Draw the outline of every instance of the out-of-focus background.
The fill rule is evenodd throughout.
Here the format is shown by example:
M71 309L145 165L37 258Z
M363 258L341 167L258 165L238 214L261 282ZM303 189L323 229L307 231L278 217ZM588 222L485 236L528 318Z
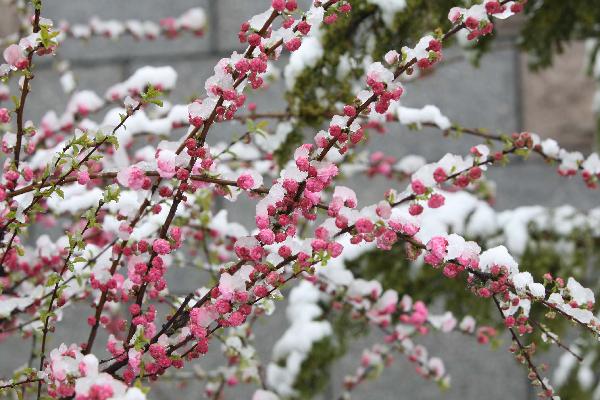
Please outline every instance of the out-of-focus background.
M407 84L407 94L402 103L413 108L435 103L450 119L469 127L483 127L508 132L526 130L557 139L565 148L590 153L594 144L595 119L591 107L596 83L584 74L584 45L572 42L549 70L533 73L528 70L526 57L517 50L514 34L519 20L501 27L492 51L483 58L480 68L474 68L457 49L444 52L449 61L440 65L434 74ZM203 7L210 20L204 37L185 36L176 40L136 41L126 37L116 41L97 37L87 42L68 40L60 47L59 58L69 60L80 89L92 89L101 95L110 86L125 79L142 65L172 65L178 72L177 87L168 99L180 103L204 92L204 80L212 74L212 68L220 58L243 48L236 39L240 24L249 17L265 10L271 0L53 0L44 2L43 15L57 22L64 19L72 23L87 22L93 15L105 19L145 19L157 21L164 16L177 16L192 7ZM517 365L506 349L509 343L506 339L501 348L494 350L459 335L434 335L424 341L430 351L444 359L452 377L452 387L445 393L416 375L407 361L399 359L379 380L361 385L354 396L358 399L525 399L534 398L523 368ZM515 161L506 168L493 168L488 176L497 182L498 192L496 208L500 210L523 205L557 206L568 203L584 211L597 204L597 194L586 189L581 181L561 178L538 158L525 162ZM397 157L408 154L420 154L434 161L448 152L463 154L477 141L466 138L459 140L440 140L437 133L413 133L399 126L391 126L391 134L376 138L371 145ZM37 66L25 117L37 121L47 109L63 110L68 98L61 89L58 77L50 62L44 61ZM352 350L334 369L331 384L323 398L336 399L344 375L354 371L363 348L379 336L374 334L352 345ZM272 346L286 328L284 308L282 304L273 317L257 327L258 349L268 358ZM31 342L13 339L0 345L0 376L7 376L18 358L26 362ZM52 338L54 344L77 333L80 340L87 336L86 309L68 315L69 324L59 326ZM151 399L195 399L201 397L202 385L193 383L185 389L174 390L174 386L164 385L152 391ZM263 112L282 110L284 83L272 84L268 92L252 96ZM359 179L349 185L359 190L361 203L379 200L390 184L382 180L369 181ZM0 8L0 34L5 35L15 28L15 16L10 7ZM212 132L208 142L240 132L243 128L235 125L224 125ZM237 208L230 211L230 220L240 219L249 227L252 219L249 209ZM198 280L183 279L173 284L183 291L202 285ZM218 362L213 356L197 362L207 369ZM248 392L236 390L229 398L249 398ZM285 57L278 66L283 69Z

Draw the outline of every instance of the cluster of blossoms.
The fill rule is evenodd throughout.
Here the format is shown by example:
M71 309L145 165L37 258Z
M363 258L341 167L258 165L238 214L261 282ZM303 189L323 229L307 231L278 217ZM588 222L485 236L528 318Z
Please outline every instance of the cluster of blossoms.
M162 92L168 92L175 87L177 74L171 66L159 67L146 66L139 69L126 80L110 87L105 94L105 98L110 101L119 102L124 100L129 96L133 98L138 98L150 86Z
M93 354L83 355L78 346L74 344L69 346L62 344L60 347L51 351L48 365L44 371L47 376L48 384L48 394L52 397L63 398L72 397L78 400L105 399L122 400L142 400L146 398L145 394L138 388L130 387L108 374L99 372L99 361Z
M569 177L580 174L586 185L591 189L597 189L600 176L600 156L595 152L590 153L587 157L578 151L570 151L560 146L557 141L551 138L543 139L536 133L528 132L514 133L509 137L502 137L498 135L487 135L482 132L476 131L477 135L482 135L490 140L501 142L509 141L514 147L538 154L547 161L557 164L557 172L562 176ZM436 127L443 131L457 130L462 131L460 127L453 126L448 118L435 106L429 105L419 109L404 107L399 105L386 114L386 119L398 120L402 124L420 129L424 126ZM366 173L370 176L380 174L389 178L398 173L402 176L411 174L424 163L421 156L408 156L399 161L380 152L376 152L370 155L369 162ZM473 149L474 154L484 159L490 154L489 149L481 153ZM367 118L367 123L374 123L378 121L371 116ZM479 172L475 169L472 173L478 176ZM501 154L497 153L493 155L499 158ZM444 174L438 177L443 178Z
M343 263L337 262L329 269L319 269L316 282L320 289L331 297L332 307L340 310L349 305L353 319L365 318L372 324L379 327L385 334L386 343L393 346L395 350L405 354L409 361L415 363L417 373L427 378L432 378L440 383L448 379L442 361L438 358L429 358L427 349L423 346L415 343L416 337L426 335L432 330L447 333L458 330L466 334L476 334L478 341L483 344L488 343L490 337L496 334L494 328L483 326L476 329L474 318L467 316L459 323L450 311L439 315L431 313L426 304L421 301L415 301L408 295L404 294L400 300L397 291L391 290L383 291L381 285L378 281L368 281L354 278L351 272L344 268ZM367 244L359 248L354 257L370 248Z
M390 365L393 361L390 349L381 345L375 345L370 349L365 349L362 354L360 361L360 367L358 367L354 375L346 376L344 379L344 385L346 390L351 391L358 385L365 380L376 375L386 367Z
M6 76L12 71L25 70L30 67L32 60L32 56L34 53L40 56L53 54L58 44L54 40L49 40L42 36L42 32L54 34L52 21L38 16L37 21L37 30L27 36L20 39L17 44L10 44L3 52L3 56L6 63L0 65L0 76Z
M123 22L116 20L103 20L97 17L91 18L87 24L70 24L67 22L61 22L57 28L65 35L80 39L88 39L94 36L100 36L112 39L118 39L127 33L136 39L146 39L153 40L163 36L169 39L177 38L182 32L187 31L199 36L203 35L206 28L207 18L203 8L193 8L188 10L178 17L169 17L161 19L159 23L151 21L143 21L132 19Z
M363 90L357 96L354 102L343 107L343 115L336 115L330 120L328 131L320 130L315 137L315 145L305 144L297 148L294 153L294 164L290 164L281 172L280 177L267 194L257 205L256 224L263 237L274 237L277 242L281 242L295 235L295 226L300 216L309 220L315 220L314 207L321 202L321 193L329 187L339 171L335 161L344 155L350 147L360 143L364 135L364 128L357 120L360 114L385 114L393 102L397 102L403 94L402 85L396 81L396 74L381 63L376 61L367 68L366 81L371 90ZM356 196L341 188L336 188L332 201L328 208L328 215L336 219L336 225L341 228L347 227L348 220L344 215L337 216L343 208L354 208L356 204ZM314 232L317 237L310 245L316 251L326 250L335 258L343 249L334 242L327 244L329 233L325 226ZM388 53L386 57L389 64L396 67L397 74L409 66L401 61L397 53L392 54ZM418 43L426 43L430 48L432 42L440 43L427 36ZM279 249L279 255L283 257L291 255L285 245L283 251ZM410 62L415 63L418 51ZM272 231L271 226L277 227L279 231ZM360 228L369 231L369 225ZM300 256L299 261L306 257Z
M471 40L490 34L493 30L493 24L490 19L490 17L501 19L505 19L513 15L522 11L523 7L527 0L508 1L486 0L481 4L476 4L467 9L458 7L455 7L450 10L448 17L451 22L456 23L462 23L469 31L467 38Z
M206 144L212 125L233 120L245 105L248 91L264 87L269 67L285 49L297 56L317 41L320 24L333 24L353 9L347 1L316 1L303 13L295 0L273 0L270 9L242 23L238 36L248 49L220 60L205 83L205 95L186 105L165 104L158 98L175 87L177 74L171 67L144 67L100 96L89 90L74 91L63 114L46 113L38 125L21 120L29 85L27 73L33 54L52 54L57 43L47 39L52 24L35 12L33 34L5 50L6 69L25 76L15 133L3 134L2 149L6 155L0 188L0 227L2 246L0 266L0 325L5 332L42 333L39 367L31 380L9 383L1 389L40 382L34 390L54 398L139 400L147 396L135 383L178 372L209 352L212 338L221 338L227 365L206 375L206 394L219 399L224 386L260 381L262 389L255 392L253 400L270 400L297 395L294 387L302 365L316 343L334 334L322 308L349 311L350 319L364 321L385 333L386 344L365 351L357 374L346 381L348 391L391 360L390 349L404 353L420 375L447 385L448 377L444 363L416 340L434 330L445 333L458 330L486 344L497 333L493 327L477 326L473 317L465 316L460 323L450 311L436 316L425 303L385 287L381 282L355 277L343 263L373 248L388 251L403 242L410 258L432 266L449 279L464 277L466 285L477 297L494 299L505 326L515 337L531 333L530 310L538 304L600 336L600 323L593 313L594 294L572 278L565 280L547 274L541 284L520 268L503 245L483 250L457 233L427 233L426 214L445 209L449 191L469 190L480 183L486 169L516 151L533 151L560 163L559 171L566 176L580 169L589 187L595 186L600 170L598 156L567 152L552 141L530 133L515 134L504 150L494 152L486 145L473 146L466 157L448 154L434 164L417 157L397 159L374 152L363 167L369 175L393 176L396 171L409 181L405 191L388 190L383 200L360 209L354 189L336 184L355 149L366 142L366 130L396 119L407 125L432 124L446 131L451 123L433 106L415 110L398 105L405 89L397 79L414 68L429 69L442 59L443 34L425 35L414 47L386 53L383 62L370 62L365 66L364 87L314 137L314 142L299 145L281 169L274 163L272 141L250 137L263 131L252 122L244 136L255 143ZM251 342L253 321L271 312L283 286L294 279L303 279L289 294L291 327L276 344L265 377ZM165 19L160 26L133 21L123 24L93 20L88 27L65 27L64 31L80 38L94 34L117 37L126 31L135 36L175 35L180 29L201 32L206 22L202 11L194 8L178 19ZM68 307L77 301L90 301L93 311L86 317L91 331L84 342L47 350L47 338ZM506 17L520 11L521 2L487 1L468 10L452 10L453 33L464 24L474 37L491 32L489 16ZM174 264L190 264L202 251L215 283L180 296L169 283ZM226 212L211 213L212 201L222 197L234 201L241 197L256 201L253 231L228 221ZM25 239L23 227L36 223L46 228L66 226L66 233L55 240L42 234L33 246ZM145 133L168 137L175 128L186 128L185 135L138 147L135 139ZM102 361L93 353L99 330L110 334L105 346L111 358ZM530 379L542 386L545 397L555 394L549 383L536 372ZM98 123L90 119L111 102L119 103ZM0 109L0 122L13 123L9 109ZM291 130L284 127L273 136L282 143ZM517 355L533 366L517 339ZM166 303L174 310L166 314L161 311Z
M579 152L575 151L571 152L559 146L557 142L553 139L546 139L541 141L537 135L531 134L533 145L535 150L541 152L545 157L559 162L558 173L563 176L573 176L580 172L583 179L588 187L594 189L598 187L598 180L600 177L600 158L597 153L592 153L586 158Z

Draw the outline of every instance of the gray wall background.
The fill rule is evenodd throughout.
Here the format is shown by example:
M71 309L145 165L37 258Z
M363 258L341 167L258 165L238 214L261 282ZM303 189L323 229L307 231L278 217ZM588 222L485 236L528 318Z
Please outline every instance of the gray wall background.
M241 47L236 39L240 23L250 16L266 10L270 0L52 0L44 3L43 15L56 21L65 19L73 23L84 22L93 16L123 20L130 18L157 20L164 16L177 16L192 7L202 6L209 16L209 27L203 39L189 36L173 41L137 42L127 37L116 42L101 38L85 43L75 40L64 42L60 52L62 58L70 60L81 89L94 89L101 95L111 85L126 78L139 67L145 65L171 65L178 71L178 85L169 98L174 102L183 102L192 95L203 93L204 80L211 75L214 63ZM536 127L523 126L524 101L535 108L543 98L544 80L536 84L524 69L520 54L514 49L514 37L505 34L497 43L495 50L484 58L481 68L477 70L463 60L442 65L433 76L408 84L404 104L410 106L437 105L451 119L470 127L486 127L509 132ZM452 377L452 388L443 394L433 383L424 382L412 370L412 366L399 355L395 364L385 372L379 380L361 385L354 395L356 399L514 399L533 399L523 368L517 365L506 349L510 342L497 351L476 344L474 340L460 335L433 335L423 340L432 353L444 359ZM515 161L505 168L493 167L488 176L499 184L497 209L536 204L555 206L569 203L584 210L597 205L596 194L586 190L581 181L559 178L552 168L535 159L526 163ZM457 140L440 140L437 132L414 133L398 126L392 126L388 135L377 137L370 145L374 148L399 157L409 154L421 154L429 160L436 160L448 152L463 154L477 142L468 138ZM37 71L26 117L38 121L43 111L51 109L61 113L68 99L62 92L56 74L48 63L42 63ZM324 399L337 398L344 375L355 371L362 349L381 337L375 334L354 344L350 353L334 368L331 386ZM257 326L257 346L267 361L273 343L285 329L284 307L280 305L275 315ZM69 325L61 325L53 336L50 346L63 340L81 340L88 335L84 315L90 312L85 308L69 314ZM16 359L26 360L30 344L18 338L0 344L0 376L6 376ZM183 390L167 385L156 387L150 395L150 399L202 399L201 384L192 383ZM379 200L390 185L382 180L357 179L349 185L361 189L361 205ZM268 91L255 97L261 111L279 110L282 103L283 83L276 83ZM184 291L202 285L202 279L177 272L178 290ZM209 143L242 131L239 126L224 125L210 133ZM253 219L239 207L231 210L231 219L245 220L248 227ZM593 139L578 136L576 141L568 142L570 135L563 135L568 143L588 148ZM251 398L247 390L226 390L227 398ZM217 364L218 356L197 361L205 370ZM537 102L527 93L537 90L543 91ZM527 122L535 126L536 120L531 118Z

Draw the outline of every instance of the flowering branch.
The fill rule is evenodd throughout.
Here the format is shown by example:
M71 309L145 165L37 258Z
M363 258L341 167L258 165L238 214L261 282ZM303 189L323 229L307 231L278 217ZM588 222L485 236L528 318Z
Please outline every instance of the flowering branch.
M17 134L16 143L14 151L14 159L15 167L18 171L19 166L21 146L22 138L24 134L24 125L23 116L25 108L25 104L29 90L29 83L33 77L31 71L27 71L23 81L20 100L16 111L17 117ZM33 32L37 34L40 30L40 14L42 5L41 0L35 4L35 9L33 21ZM38 48L29 50L26 65L31 67L34 53Z
M88 399L146 399L139 385L167 376L177 380L206 379L206 396L224 398L227 386L250 381L259 387L252 400L274 400L296 395L298 370L334 332L330 318L339 307L355 322L380 328L388 345L406 355L420 374L445 386L449 382L443 362L412 341L434 329L447 333L457 328L486 344L497 332L466 315L460 325L451 312L433 316L425 303L402 297L386 283L355 277L344 263L371 249L390 250L401 243L409 260L431 266L448 279L465 278L462 284L477 298L492 298L515 342L514 349L548 397L555 393L531 360L533 345L524 346L519 336L533 332L533 326L569 353L576 354L530 315L531 305L579 325L598 337L600 323L593 313L594 293L574 280L544 276L543 284L523 270L502 245L483 250L457 233L429 232L423 218L433 211L449 214L450 191L475 191L485 186L484 172L516 155L525 157L533 151L550 161L560 163L559 172L569 176L580 170L588 186L594 186L600 172L600 158L562 150L557 143L526 132L507 137L454 126L434 106L414 110L398 105L405 91L399 80L418 71L425 73L443 59L443 47L459 32L472 41L493 32L493 18L505 18L521 11L524 1L489 1L449 11L450 29L423 36L411 46L387 52L380 62L359 63L366 85L353 96L325 96L345 101L331 105L328 125L314 135L314 141L295 147L308 123L294 107L303 101L297 94L284 113L257 113L254 103L246 106L250 114L241 115L248 91L263 88L283 50L292 52L285 76L304 81L301 70L310 64L327 76L332 72L313 61L328 52L315 29L351 21L354 6L345 0L315 1L307 11L299 11L296 0L272 0L270 9L243 22L237 36L247 48L220 60L204 86L207 93L186 105L165 103L161 98L175 87L177 73L172 67L145 67L108 89L103 97L86 90L73 92L63 113L47 112L37 125L23 117L33 53L52 53L57 45L52 35L85 37L101 34L116 38L125 33L140 37L152 36L156 29L139 21L123 24L95 19L87 26L65 25L52 32L52 21L33 15L34 36L10 47L0 72L21 71L25 74L21 103L17 107L17 133L2 136L2 151L8 155L0 188L0 235L2 243L0 313L2 336L20 330L26 337L41 328L38 370L23 367L5 389L22 386L24 395L37 383L36 397ZM357 151L364 143L367 128L383 129L384 122L396 120L407 126L429 126L505 144L502 150L493 152L484 144L472 147L466 156L448 154L430 165L422 158L405 167L391 165L394 159L375 152L368 163ZM254 321L272 311L284 288L293 283L288 310L291 326L273 348L273 362L263 365L252 347ZM356 192L336 182L356 170L389 175L398 170L409 183L404 190L389 190L380 202L359 209ZM89 331L81 343L48 348L48 336L61 312L79 300L90 304ZM182 295L173 294L166 270L181 264L209 272L214 281ZM169 372L189 365L204 354L215 336L221 342L226 364L209 372L189 375ZM348 391L386 366L388 346L375 346L365 352L356 376L346 380ZM219 200L237 201L241 196L255 202L255 230L229 220ZM203 14L198 11L165 21L157 34L169 36L181 30L201 31L205 25ZM223 122L236 120L247 122L243 135L228 142L210 143L209 133ZM65 228L63 237L48 229L27 241L24 235L33 225ZM99 361L94 351L104 343L111 356ZM266 123L253 120L276 118L280 124L269 134ZM98 344L101 328L109 335L107 342ZM180 140L169 139L184 127ZM104 113L102 122L92 121Z

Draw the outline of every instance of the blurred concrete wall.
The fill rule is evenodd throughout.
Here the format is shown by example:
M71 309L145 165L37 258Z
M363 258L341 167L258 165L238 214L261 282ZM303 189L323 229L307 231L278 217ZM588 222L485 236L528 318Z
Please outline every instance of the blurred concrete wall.
M202 93L205 79L212 74L212 67L220 58L241 47L236 39L240 23L248 17L266 9L271 0L52 0L44 3L44 15L56 21L65 19L73 23L84 22L93 16L123 20L130 18L157 20L166 15L177 16L195 5L204 7L211 20L207 33L203 38L186 37L175 41L136 42L128 38L115 42L101 38L88 42L68 41L61 48L62 57L70 60L81 89L91 88L102 94L107 87L125 78L139 67L147 64L175 66L179 75L177 89L170 95L173 102L183 102L192 95ZM513 38L509 35L499 39L496 50L484 58L481 69L475 69L464 60L441 66L431 77L408 84L404 104L409 106L438 105L449 117L465 126L490 128L510 132L523 128L523 102L529 107L539 105L538 101L525 101L523 97L532 87L521 84L530 76L522 68L521 57L512 45ZM422 381L400 355L396 364L384 373L380 380L362 385L355 395L355 399L411 399L420 400L444 398L453 400L500 399L527 399L531 397L524 370L515 363L505 348L493 351L459 335L434 335L425 340L432 353L444 359L453 378L451 390L441 394L436 386ZM597 204L592 194L586 191L581 182L559 178L554 171L536 159L526 163L516 161L505 168L493 168L489 176L498 182L499 194L497 206L501 209L523 205L538 204L553 206L569 203L585 209ZM468 137L458 141L440 140L437 132L413 133L394 124L388 134L373 141L371 147L399 157L409 154L421 154L432 162L449 152L465 154L470 146L479 143ZM62 111L67 100L49 63L41 64L33 83L31 101L27 117L37 121L45 109ZM360 351L374 340L382 340L376 334L353 345L351 353L336 366L326 399L336 399L344 375L353 372L358 363ZM285 329L283 310L281 306L272 320L257 326L258 347L267 359L273 343ZM25 362L30 343L18 340L0 344L0 373L5 376L9 371L9 363L19 357ZM201 399L201 385L191 383L184 391L167 385L154 389L150 399ZM349 185L361 189L361 204L378 201L390 184L386 181L358 179ZM72 317L70 326L61 326L52 338L53 344L63 340L80 342L87 332L84 318ZM268 94L253 96L263 111L279 110L282 104L283 84L272 85ZM214 142L223 137L242 132L240 127L226 125L210 133L209 142ZM182 292L203 284L197 277L176 279ZM232 217L251 223L251 216L239 207L231 210ZM237 390L228 398L245 399L250 397L247 391ZM217 359L209 358L198 362L206 369L215 364ZM448 55L460 53L449 51Z

